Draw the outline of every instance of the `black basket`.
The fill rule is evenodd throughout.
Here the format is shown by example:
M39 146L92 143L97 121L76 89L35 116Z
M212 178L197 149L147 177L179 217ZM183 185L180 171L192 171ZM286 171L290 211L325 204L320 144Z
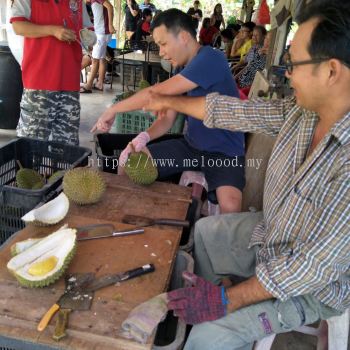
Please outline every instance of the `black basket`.
M139 134L127 134L105 133L95 134L94 138L95 142L95 148L97 156L97 166L101 168L104 172L117 173L118 167L118 161L120 154L123 150L133 138L134 138ZM183 134L166 134L153 141L150 141L148 144L154 143L171 139L183 137Z
M18 160L24 168L30 168L36 170L42 175L49 176L59 170L64 170L80 166L84 166L88 164L88 159L92 152L87 148L64 144L55 142L24 138L19 138L12 141L0 148L0 245L15 232L23 228L24 224L21 219L23 215L35 207L38 203L47 201L52 198L62 181L63 174L52 183L44 185L43 188L36 190L23 189L16 187L16 173L19 168L17 161Z

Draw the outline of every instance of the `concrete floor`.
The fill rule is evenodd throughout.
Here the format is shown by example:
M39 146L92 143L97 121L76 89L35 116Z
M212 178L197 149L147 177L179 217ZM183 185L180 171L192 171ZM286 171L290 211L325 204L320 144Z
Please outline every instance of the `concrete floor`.
M119 78L115 78L115 83L112 90L110 89L110 85L105 85L105 91L101 92L94 90L92 94L81 94L81 114L80 137L80 145L86 147L90 148L94 151L95 147L93 141L93 135L89 131L103 111L110 105L116 93L121 92L121 86L119 83ZM271 350L311 350L316 349L316 338L314 337L293 332L277 336ZM15 130L0 130L0 145L2 145L15 137ZM338 350L336 349L329 349L332 350Z

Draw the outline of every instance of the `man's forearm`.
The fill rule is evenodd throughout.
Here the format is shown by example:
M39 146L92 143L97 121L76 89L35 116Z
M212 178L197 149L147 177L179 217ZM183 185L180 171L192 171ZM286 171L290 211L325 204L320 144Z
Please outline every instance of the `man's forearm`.
M265 290L256 277L254 276L243 282L233 287L226 289L228 300L229 298L229 304L227 305L227 309L229 313L233 312L243 307L260 302L266 300L274 298L269 292Z
M26 21L17 21L12 23L13 27L14 30L17 35L19 35L30 38L37 38L49 36L53 36L56 26L50 25L39 25Z
M169 110L164 118L157 118L150 127L147 131L150 137L150 141L158 138L162 136L168 132L168 131L173 125L177 115L178 114L174 111Z
M143 107L146 103L148 98L147 97L147 92L149 88L145 88L130 97L115 104L111 107L115 113L119 113L142 109Z
M167 96L163 98L167 109L172 109L181 113L183 113L200 120L204 120L206 115L206 102L205 97L198 97L176 96Z

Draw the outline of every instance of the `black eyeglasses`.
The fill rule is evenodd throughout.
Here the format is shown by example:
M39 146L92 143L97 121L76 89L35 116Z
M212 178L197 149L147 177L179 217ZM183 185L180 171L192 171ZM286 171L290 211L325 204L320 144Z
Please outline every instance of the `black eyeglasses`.
M329 58L316 58L308 60L292 62L290 58L287 58L285 64L288 74L292 74L294 67L297 66L311 64L318 64L331 59Z

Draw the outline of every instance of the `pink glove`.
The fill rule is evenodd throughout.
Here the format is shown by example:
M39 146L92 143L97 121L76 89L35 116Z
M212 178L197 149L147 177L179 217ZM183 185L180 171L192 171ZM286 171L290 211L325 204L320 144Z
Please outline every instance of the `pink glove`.
M127 147L121 152L119 159L119 165L124 166L125 166L126 163L128 159L130 153L134 151L137 152L141 151L147 144L150 140L150 135L146 132L142 132L136 136L131 142L132 146L131 147L130 142Z

